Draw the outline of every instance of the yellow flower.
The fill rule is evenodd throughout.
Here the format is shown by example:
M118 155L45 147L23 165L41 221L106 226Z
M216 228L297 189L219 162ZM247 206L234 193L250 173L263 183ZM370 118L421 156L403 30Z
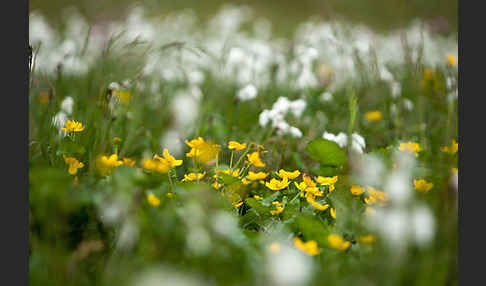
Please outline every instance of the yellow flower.
M160 204L160 199L156 196L153 194L148 194L147 196L147 200L149 204L155 207L158 207Z
M329 204L322 205L316 202L314 196L310 193L309 192L306 196L306 200L316 209L320 211L324 211L328 209L329 208Z
M369 196L369 197L364 199L366 204L372 204L376 202L378 202L381 206L385 205L388 201L388 196L385 192L377 190L374 188L370 186L368 186L367 189Z
M353 195L358 196L364 193L365 192L364 188L361 187L357 185L353 185L350 190Z
M433 187L433 183L427 181L423 179L419 179L421 180L414 180L414 188L419 191L427 192L430 191Z
M205 141L203 138L199 137L190 141L185 141L187 145L191 148L190 152L186 153L186 157L193 157L199 162L204 164L208 164L212 162L217 156L220 150L220 145Z
M229 175L234 177L238 177L239 172L240 170L240 168L237 169L232 171L230 169L220 170L215 171L217 172L224 173L224 174Z
M216 189L218 189L223 185L217 182L214 182L211 186Z
M272 215L276 215L281 213L282 211L283 213L284 208L282 207L282 203L278 201L271 202L273 203L271 204L275 205L276 209L277 210L270 210L270 212Z
M200 180L204 177L206 173L205 172L203 173L197 173L199 174L194 173L184 174L184 179L181 180L184 182L191 181Z
M326 177L318 176L316 179L317 182L322 185L329 185L329 192L331 192L335 189L335 185L334 185L338 180L338 176L328 177Z
M304 174L302 178L303 178L303 182L306 184L307 188L312 188L317 187L317 186L314 181L310 177L305 174Z
M105 155L101 156L100 162L106 167L111 168L115 168L123 164L123 161L118 160L118 156L117 154L113 154L109 156L109 157Z
M306 190L307 186L305 183L306 182L299 182L301 183L294 182L294 184L299 190L303 192L304 191Z
M118 137L114 137L113 140L114 143L119 143L123 140L122 139Z
M131 98L131 94L129 91L121 90L113 90L112 92L123 104L127 104L129 103Z
M256 200L263 200L263 198L257 195L255 195L252 197Z
M258 152L254 152L250 154L247 154L248 161L253 165L256 167L265 167L265 165L261 160Z
M67 120L65 123L65 127L61 128L61 130L67 133L76 132L80 132L84 130L84 127L81 122L77 122L73 120Z
M447 56L447 64L449 64L451 66L455 67L457 64L457 57L450 53Z
M382 119L382 113L380 111L376 110L374 111L370 111L365 113L365 118L369 121L373 122L374 121L378 121Z
M146 169L147 170L158 173L165 173L169 172L170 169L168 164L167 164L166 160L148 159L147 158L142 161L142 167Z
M161 161L165 160L165 163L171 168L181 165L183 161L181 160L177 160L172 156L169 153L167 149L164 149L163 152L163 158L158 156L157 154L154 155L154 159L159 159L157 160Z
M240 180L242 181L241 182L245 185L249 185L247 184L253 183L251 181L247 180L244 178Z
M458 151L458 142L457 142L453 139L452 138L452 142L450 146L445 146L441 147L441 151L447 153L451 154L452 155L457 153Z
M123 160L123 164L124 164L129 167L133 166L135 164L135 160L134 160L130 158L125 157L121 160Z
M320 254L321 252L316 241L312 240L305 242L305 243L297 237L295 238L294 239L294 244L298 249L302 251L308 255L313 256Z
M359 241L362 243L367 244L371 244L375 242L376 240L375 236L374 236L370 234L371 235L364 235L359 237Z
M242 204L243 206L243 201L242 201L238 203L234 202L231 204L236 208L237 208L241 206Z
M249 171L248 176L247 174L247 179L254 181L255 180L261 180L266 178L269 174L264 172L260 172L254 173L256 172Z
M228 146L229 149L236 149L234 150L238 151L242 150L246 148L246 144L242 144L236 141L229 141Z
M334 234L329 234L328 237L328 241L331 247L338 250L343 251L347 249L348 249L351 244L349 241L344 240L341 236Z
M197 149L205 143L205 140L201 137L196 138L198 139L194 139L190 141L188 141L186 140L185 142L189 147Z
M399 151L405 151L411 153L416 155L414 156L418 156L418 153L422 151L422 149L418 143L412 142L408 142L404 143L401 143L398 148Z
M282 169L275 173L281 178L287 177L289 179L293 179L297 178L300 174L300 171L298 170L292 171L294 172L286 171L283 169Z
M330 209L330 214L332 218L336 219L336 210L333 208Z
M279 190L286 188L290 183L287 178L287 176L280 181L276 179L271 179L271 181L265 183L265 186L272 190L276 191Z
M175 194L171 192L168 192L166 195L167 197L171 199L175 198Z
M95 166L97 170L101 175L106 176L104 175L109 175L113 169L122 165L123 161L122 160L118 160L118 156L117 154L113 154L109 156L105 155L98 156L98 157L95 162Z
M64 159L65 163L69 165L68 173L72 175L75 175L77 172L79 168L83 168L84 166L84 164L83 163L78 161L76 158L72 157L65 157L64 155Z
M45 91L43 91L39 93L39 99L40 103L44 105L48 103L49 101L49 93Z
M274 242L273 244L272 242L269 246L269 249L271 253L278 253L280 250L280 246L279 244Z
M317 182L322 185L330 185L335 184L338 180L338 176L328 177L326 177L318 176L316 179Z

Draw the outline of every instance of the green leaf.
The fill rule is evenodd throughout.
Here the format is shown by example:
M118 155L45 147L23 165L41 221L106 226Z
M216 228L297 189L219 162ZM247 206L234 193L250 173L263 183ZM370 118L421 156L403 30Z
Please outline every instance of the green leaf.
M246 198L246 204L253 208L260 216L265 217L269 216L271 208L262 205L256 200L252 198L248 198L247 200Z
M337 166L344 165L347 160L346 152L335 142L321 138L317 138L308 143L306 150L311 158L315 160L324 165L333 166Z

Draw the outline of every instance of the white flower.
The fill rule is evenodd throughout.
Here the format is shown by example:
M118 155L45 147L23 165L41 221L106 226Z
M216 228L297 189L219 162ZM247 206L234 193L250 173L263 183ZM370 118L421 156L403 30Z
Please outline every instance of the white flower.
M69 96L68 96L62 101L61 106L61 110L68 114L68 115L72 113L72 109L74 102L74 100Z
M270 120L270 110L265 109L265 110L262 111L259 116L259 122L260 126L264 127Z
M290 106L290 102L287 97L279 97L275 103L273 104L272 109L273 110L280 113L285 113L289 110Z
M60 132L61 130L61 128L64 127L65 123L67 119L67 115L65 112L61 111L60 110L52 119L52 121L53 125L59 129Z
M411 217L413 229L415 241L420 246L426 246L430 242L433 237L435 233L435 223L434 218L428 208L424 206L420 206L415 209L412 214Z
M412 101L408 99L404 99L403 103L406 110L407 109L408 111L412 111L414 107L414 105Z
M325 132L324 133L322 137L325 139L336 142L341 148L345 147L347 144L347 135L341 131L337 136L331 133ZM359 153L363 153L363 149L366 147L365 140L362 136L356 133L352 133L352 142L351 149L354 150Z
M293 137L300 138L303 136L302 132L297 128L292 126L289 128L289 132Z
M288 246L284 244L280 244L280 251L276 253L270 253L267 257L266 268L272 282L272 285L280 286L301 285L306 285L311 276L313 265L312 259L293 247Z
M238 91L237 96L240 100L245 101L250 100L256 97L258 93L258 91L256 87L252 84L249 84L247 85Z
M320 97L323 101L328 101L332 100L332 96L333 97L331 93L327 91L323 93L322 93Z
M290 110L296 117L300 117L306 107L306 101L302 99L298 99L290 103Z
M401 93L401 84L398 82L394 81L390 83L390 85L392 93L392 97L395 98L399 97Z

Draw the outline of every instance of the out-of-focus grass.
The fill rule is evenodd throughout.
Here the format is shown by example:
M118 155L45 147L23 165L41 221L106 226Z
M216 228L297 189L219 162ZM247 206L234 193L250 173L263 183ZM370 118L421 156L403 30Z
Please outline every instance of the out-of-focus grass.
M277 34L287 35L293 32L296 25L303 21L308 20L310 16L319 16L325 19L344 19L352 23L358 23L367 25L377 30L385 31L405 26L417 18L425 20L436 30L446 33L457 31L457 1L451 0L431 0L427 1L413 0L369 0L365 1L345 0L330 0L326 1L310 0L293 1L289 0L269 1L247 0L231 1L231 4L241 4L250 6L256 15L269 19L273 24L273 28ZM115 19L121 19L129 13L131 5L139 2L131 0L109 0L101 1L87 0L83 1L65 0L30 0L30 10L39 10L48 16L49 20L58 23L62 15L62 9L73 6L79 9L89 21L105 21ZM201 1L197 0L175 1L156 1L152 0L140 2L152 16L162 16L172 12L188 9L194 10L201 19L207 19L214 15L226 1L216 0Z

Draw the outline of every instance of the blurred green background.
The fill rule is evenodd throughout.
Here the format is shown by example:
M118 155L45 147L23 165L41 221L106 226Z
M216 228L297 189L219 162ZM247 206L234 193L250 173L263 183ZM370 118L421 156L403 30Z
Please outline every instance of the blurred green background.
M369 26L378 31L385 31L406 26L415 19L423 19L428 26L435 31L446 34L457 32L457 0L451 0L361 0L302 0L298 1L288 0L237 0L233 1L211 0L202 1L198 0L162 1L148 0L141 2L151 16L162 16L168 13L190 8L203 20L215 14L223 4L242 4L252 7L256 17L264 17L272 21L274 31L281 35L290 35L294 30L296 25L308 19L312 16L319 16L325 19L343 19L352 23L361 23ZM72 6L77 7L80 11L90 22L97 21L106 21L114 19L123 19L137 1L129 0L86 0L82 1L70 0L30 0L30 10L41 10L53 24L59 23L62 15L62 9Z

